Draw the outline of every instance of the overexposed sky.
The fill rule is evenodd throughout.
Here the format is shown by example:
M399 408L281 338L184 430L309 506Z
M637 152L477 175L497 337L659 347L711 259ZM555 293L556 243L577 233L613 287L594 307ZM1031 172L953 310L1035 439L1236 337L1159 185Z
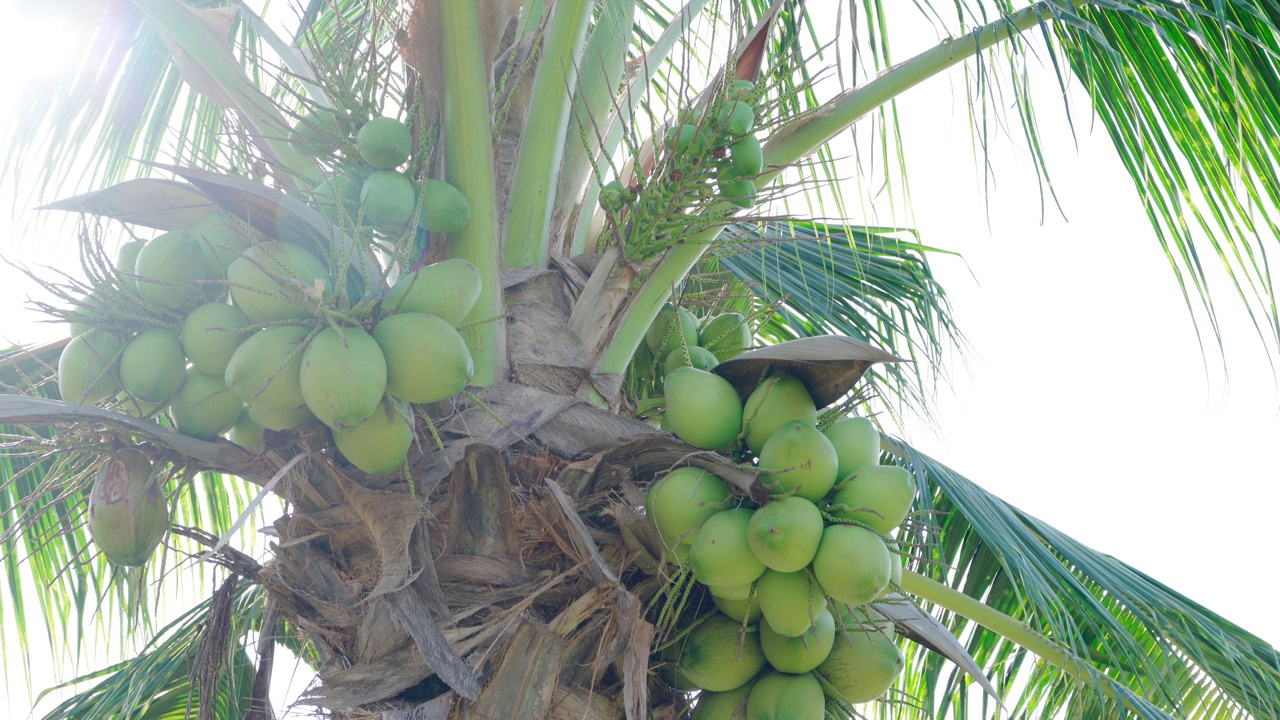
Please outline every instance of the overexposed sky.
M1216 296L1225 339L1225 369L1211 337L1200 347L1187 309L1134 191L1102 128L1091 123L1083 92L1073 92L1077 137L1068 132L1052 70L1042 69L1033 76L1046 155L1066 220L1051 205L1043 210L1022 136L995 136L991 161L995 181L986 196L973 152L962 68L906 94L899 102L911 179L913 218L894 218L919 229L924 243L960 252L964 259L936 255L931 262L971 348L949 366L950 385L939 388L933 427L918 420L902 428L906 439L1009 502L1101 551L1114 555L1271 642L1280 644L1280 620L1260 598L1273 597L1280 585L1265 564L1274 543L1268 519L1280 500L1280 398L1274 369L1228 284L1218 283ZM53 339L63 332L17 306L35 290L18 272L0 264L0 341ZM0 255L30 264L51 262L51 249L73 250L71 237L13 236L13 226L27 218L10 185L0 186ZM49 37L44 33L25 33L0 52L7 68L41 50L21 44L22 37ZM0 103L16 89L10 75L0 77ZM10 686L8 707L24 707L20 688Z

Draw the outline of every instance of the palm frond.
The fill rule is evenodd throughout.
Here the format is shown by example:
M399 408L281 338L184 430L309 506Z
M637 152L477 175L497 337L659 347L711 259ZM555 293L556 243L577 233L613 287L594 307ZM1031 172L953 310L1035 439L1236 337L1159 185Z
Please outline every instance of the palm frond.
M1085 658L1116 687L1131 694L1129 709L1142 717L1217 718L1275 718L1280 707L1280 655L1266 642L1121 561L1087 547L1049 525L995 497L941 463L892 438L887 443L892 459L914 471L920 484L920 513L903 542L916 549L913 569L1023 621L1076 657ZM966 641L969 652L1015 700L1014 717L1101 717L1119 714L1115 704L1098 685L1081 684L1044 662L1028 668L1023 649L944 610L938 616ZM946 672L937 657L914 656L909 693L921 695L940 712L965 706L967 689L961 676Z

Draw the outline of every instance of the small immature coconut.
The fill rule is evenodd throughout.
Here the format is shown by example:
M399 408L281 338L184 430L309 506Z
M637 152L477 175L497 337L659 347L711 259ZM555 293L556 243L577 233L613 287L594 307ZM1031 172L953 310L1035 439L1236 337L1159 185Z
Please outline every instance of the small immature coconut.
M412 150L412 137L409 127L404 123L396 119L387 117L376 117L362 125L356 135L357 150L363 160L379 170L392 170L405 162L409 157Z
M859 526L837 524L828 526L813 561L813 572L824 592L838 602L856 606L872 601L883 591L891 576L891 556L885 543L876 533Z
M721 361L737 356L752 344L751 330L743 315L735 311L718 315L710 319L699 332L698 344L710 351Z
M482 291L482 280L479 269L473 263L461 258L452 258L428 265L405 275L397 281L379 305L384 315L403 312L410 313L422 313L436 316L455 326L461 323L474 306Z
M151 475L152 467L150 460L141 452L132 448L125 448L112 454L97 471L89 499L87 525L95 544L112 563L128 567L139 567L146 563L168 528L169 513L162 490Z
M730 495L729 489L720 478L702 469L690 467L681 467L672 471L651 485L646 495L646 515L669 547L678 543L692 545L702 520L726 508Z
M120 388L118 377L118 361L124 345L117 337L102 330L90 328L73 338L63 349L58 361L58 385L61 398L68 403L95 404L116 393Z
M761 143L754 135L747 135L737 142L729 146L730 159L733 170L739 176L752 176L760 174L763 168L763 155Z
M667 356L664 362L664 372L668 374L681 367L692 367L709 372L718 365L719 361L711 351L698 346L689 346L688 351L688 362L683 350L679 348L673 349Z
M690 549L689 564L698 580L709 586L747 586L763 574L767 568L753 555L747 540L747 526L753 511L743 508L719 511L704 520Z
M214 302L200 306L191 311L183 321L181 339L183 350L193 366L203 373L222 375L235 351L251 333L245 329L252 323L246 314L238 307L222 302Z
M829 608L824 608L817 615L812 626L799 636L790 637L777 632L765 620L760 623L760 637L762 650L770 664L779 671L791 673L801 673L808 672L819 666L829 655L836 640L837 629L835 619Z
M387 385L387 365L379 344L360 327L346 327L339 331L329 326L312 338L303 354L300 375L300 387L307 406L323 422L331 428L348 431L363 422L380 406Z
M691 681L704 690L723 692L739 688L751 680L765 666L766 661L760 648L758 631L752 630L742 633L740 624L721 614L715 614L702 622L688 634L680 651L679 670Z
M759 455L759 468L765 471L762 481L775 494L794 492L799 496L815 503L820 502L835 483L838 461L835 450L828 439L813 424L802 421L791 421L782 425L765 443Z
M888 533L900 525L910 511L917 489L916 481L911 472L899 466L867 465L855 469L841 481L829 501L828 510L840 517L865 523L881 533Z
M462 391L473 376L474 368L473 360L461 336L448 322L435 316L419 313L400 313L383 318L373 329L372 335L382 349L387 365L387 393L399 399L414 403L429 403L447 399Z
M257 405L294 408L305 404L300 381L304 343L309 333L309 328L291 325L265 327L247 339L234 351L224 374L225 383L239 399L249 406Z
M666 420L680 440L699 448L719 451L729 449L735 442L742 428L742 405L736 390L727 380L717 375L691 367L680 367L666 377L664 383L664 397L666 405Z
M139 250L134 267L138 293L146 302L162 308L173 309L193 304L203 297L204 283L208 278L199 243L193 235L184 231L174 231L161 234L150 240Z
M414 414L408 402L396 401L379 408L362 424L349 431L331 430L338 449L347 460L364 472L372 474L394 473L400 470L414 439Z
M166 328L152 328L139 334L126 346L121 356L119 369L121 385L136 399L149 403L163 403L176 394L185 381L186 358L183 352L182 345L176 333Z
M646 332L645 342L655 357L664 357L673 350L681 347L681 343L688 347L696 346L698 342L698 319L687 309L677 307L667 302L663 307L654 322Z
M790 373L781 372L772 375L751 393L743 409L743 422L747 431L746 444L757 457L762 452L764 445L773 434L786 423L797 420L813 426L817 419L816 405L802 382Z
M251 246L227 268L227 277L235 304L255 323L291 319L304 319L312 315L310 305L317 301L310 296L315 293L317 284L323 285L328 283L328 272L323 262L312 253L296 245L274 241Z
M825 716L825 696L820 681L810 673L798 674L789 674L775 671L767 671L753 684L748 700L747 720L822 720Z
M469 223L470 209L468 201L458 189L450 183L436 179L423 180L422 195L422 203L418 218L419 225L431 232L450 233L459 231Z
M235 425L243 408L242 402L226 385L222 376L207 374L193 368L188 368L183 386L170 400L169 412L178 433L199 439L211 439L226 432Z

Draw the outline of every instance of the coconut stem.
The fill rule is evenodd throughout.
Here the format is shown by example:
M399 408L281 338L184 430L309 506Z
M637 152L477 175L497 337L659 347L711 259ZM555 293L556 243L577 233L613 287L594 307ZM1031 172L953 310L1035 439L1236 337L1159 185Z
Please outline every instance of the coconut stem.
M904 591L951 611L976 623L1029 650L1080 682L1092 685L1106 697L1121 702L1130 710L1137 711L1126 699L1120 698L1110 685L1111 679L1106 677L1101 671L1041 634L1024 622L1001 612L957 590L904 568L902 572L901 587Z

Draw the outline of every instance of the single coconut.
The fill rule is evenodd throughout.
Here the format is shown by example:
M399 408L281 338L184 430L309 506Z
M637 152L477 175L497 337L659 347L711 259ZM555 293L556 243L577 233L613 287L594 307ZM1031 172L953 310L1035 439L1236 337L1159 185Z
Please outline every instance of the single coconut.
M312 316L311 305L316 304L328 281L328 273L323 262L312 253L296 245L275 241L253 245L228 266L227 277L235 304L255 323L291 319L304 319Z
M193 368L188 368L183 386L170 400L169 413L179 433L200 439L211 439L226 432L235 425L243 408L242 402L226 385L222 376L207 374Z
M742 405L736 390L728 381L718 375L691 367L680 367L666 377L664 383L664 398L666 406L665 422L669 423L675 434L686 443L702 449L721 451L733 446L742 428Z
M824 608L815 618L812 626L808 628L799 636L791 637L777 632L766 621L762 621L759 628L762 650L771 666L780 671L791 673L801 673L808 672L819 666L829 655L836 640L836 621L829 608Z
M755 556L770 569L786 573L799 571L808 566L816 553L824 531L824 521L820 509L808 500L797 495L771 501L753 512L747 528L747 540Z
M766 671L753 685L749 695L747 709L747 720L822 720L825 716L825 696L820 681L810 673L790 674L775 671Z
M250 406L257 405L295 408L304 404L300 380L304 344L309 334L309 328L293 325L270 326L253 334L236 349L228 363L224 376L226 384L241 401Z
M689 545L693 543L700 524L708 517L726 508L731 494L728 488L720 478L702 469L690 467L681 467L672 471L651 485L646 495L647 516L668 546L673 546L679 543Z
M683 346L690 347L698 345L698 323L696 318L688 309L678 308L668 302L663 307L654 322L646 332L645 342L655 357L665 357L670 352Z
M479 269L469 261L459 258L453 258L428 265L412 272L399 279L381 302L382 312L387 315L402 312L434 315L455 326L461 323L474 306L482 291L482 280Z
M193 304L203 297L204 283L208 278L199 243L193 234L183 231L174 231L161 234L147 242L138 252L134 269L138 293L148 303L163 308L174 309Z
M690 549L689 564L698 580L710 586L738 586L749 585L763 574L767 568L753 554L747 541L747 527L753 510L739 508L719 511L704 520Z
M339 125L337 116L332 110L321 108L304 114L292 129L288 137L288 141L295 151L305 156L319 158L331 155L336 151L343 135Z
M438 179L428 179L422 182L422 203L418 217L419 225L431 232L450 233L459 231L469 223L470 215L469 203L463 194L452 184Z
M399 399L414 403L429 403L447 399L462 391L473 376L474 366L470 353L460 334L447 321L432 315L417 313L399 313L382 319L373 329L372 335L382 349L387 365L387 393Z
M827 693L836 699L852 704L872 701L882 696L889 688L905 667L904 657L892 638L885 633L873 630L851 628L836 641L830 655L813 671L828 683Z
M152 463L141 451L131 448L125 448L114 453L98 468L90 494L87 525L95 544L112 563L128 567L141 567L150 557L169 527L169 512L162 489L152 475Z
M687 350L687 357L684 349L679 348L673 349L667 356L664 362L664 373L669 374L681 367L690 367L709 372L719 364L719 360L710 350L697 346L689 346Z
M390 229L399 229L404 227L412 217L417 199L417 193L411 180L403 174L393 170L379 170L371 174L364 182L361 192L361 204L363 208L363 217L367 224Z
M813 424L798 420L785 423L766 441L759 455L759 468L765 471L762 480L773 494L793 493L814 503L820 503L835 483L838 464L836 453L830 442Z
M721 361L735 357L752 345L751 328L741 313L730 312L718 315L710 319L699 332L698 344L710 351Z
M379 344L360 327L347 327L339 330L329 326L313 337L303 354L300 375L300 387L307 406L323 422L331 428L348 431L360 424L379 407L387 385L387 365Z
M746 708L748 696L751 688L750 684L745 684L741 687L733 690L723 692L703 691L697 695L697 703L691 715L689 720L746 720Z
M805 572L794 572L786 573L768 569L757 581L757 593L764 617L776 632L789 637L800 636L813 625L819 613L826 608L827 602L818 584Z
M177 334L166 328L152 328L139 334L125 347L120 359L119 372L121 385L133 397L148 403L163 403L176 394L185 381L186 358Z
M838 459L837 479L844 479L857 467L878 464L880 452L880 438L879 431L871 421L864 417L848 417L835 421L824 433L831 442L836 451Z
M260 428L275 431L281 431L319 425L323 424L305 403L298 406L276 406L254 404L246 407L246 413L249 419Z
M917 490L917 484L911 472L899 466L867 465L855 469L842 480L829 500L828 511L840 517L865 523L881 533L888 533L900 525L909 513Z
M744 633L739 623L717 613L698 624L687 636L680 650L679 671L700 688L717 692L725 692L743 686L765 667L766 661L759 645L758 632L750 629Z
M776 373L768 378L750 394L743 410L743 422L747 432L746 443L754 454L760 455L766 442L783 425L792 421L799 421L813 426L817 419L816 405L801 381L789 373Z
M251 333L247 329L251 322L247 315L238 307L222 302L203 304L191 311L183 321L181 336L183 351L196 369L209 374L222 375L235 351Z
M364 423L349 431L333 430L332 434L338 449L347 460L365 473L378 474L398 472L402 466L414 439L414 414L408 402L392 402L377 409Z
M68 403L95 404L115 394L120 388L118 377L118 363L124 344L114 335L95 328L90 328L72 338L63 349L58 361L58 385L61 398Z
M853 606L862 605L875 599L889 582L891 571L891 557L885 542L874 532L859 526L836 524L827 527L812 564L814 574L826 594L836 601Z
M363 160L379 170L391 170L403 164L409 157L412 150L412 137L409 127L404 123L396 119L387 117L375 117L361 126L356 135L357 150Z
M713 592L711 595L712 601L717 608L728 617L742 624L752 624L758 622L763 615L760 609L758 601L750 598L736 599L725 598Z

